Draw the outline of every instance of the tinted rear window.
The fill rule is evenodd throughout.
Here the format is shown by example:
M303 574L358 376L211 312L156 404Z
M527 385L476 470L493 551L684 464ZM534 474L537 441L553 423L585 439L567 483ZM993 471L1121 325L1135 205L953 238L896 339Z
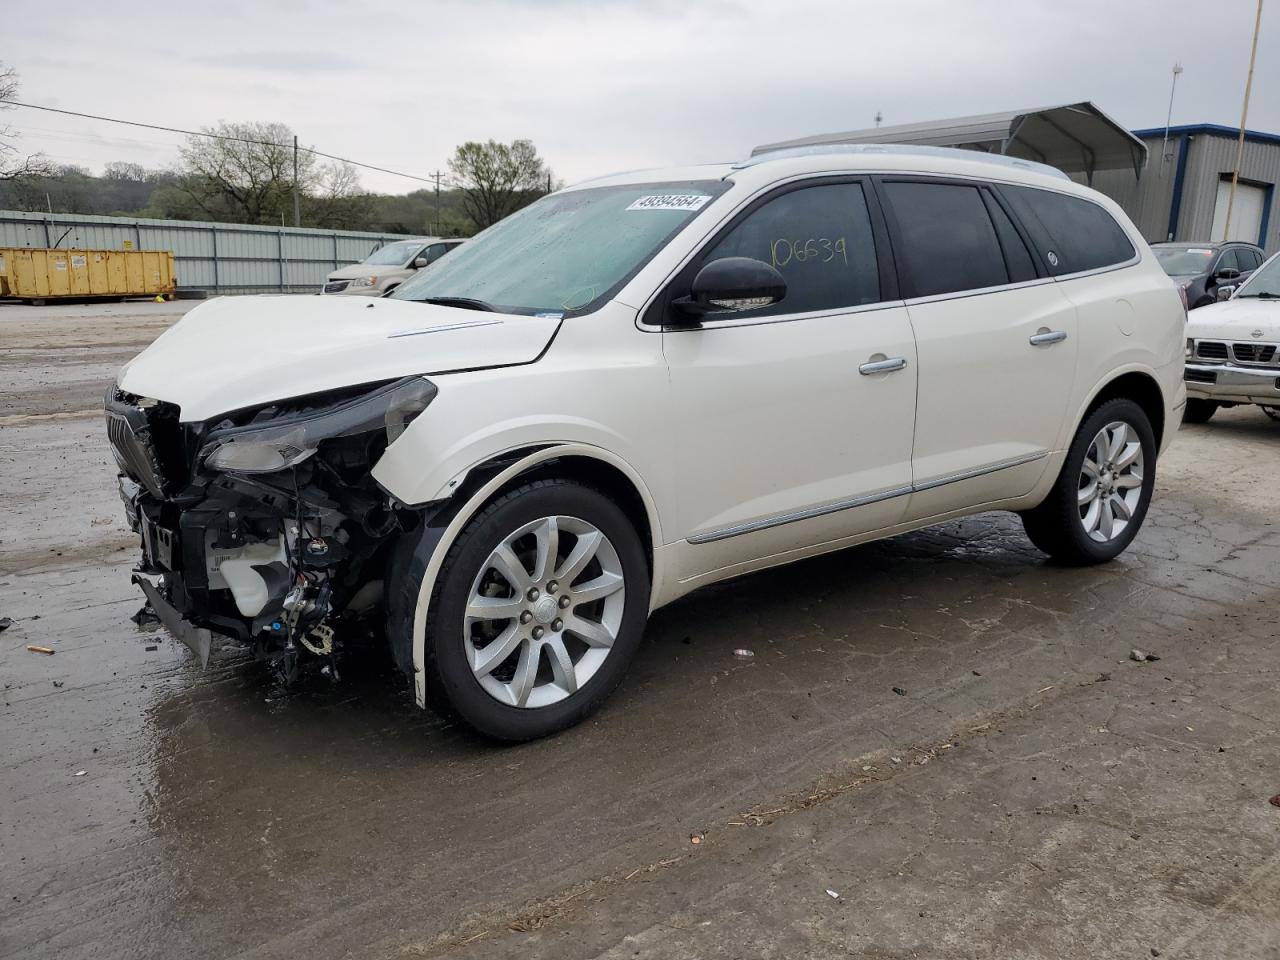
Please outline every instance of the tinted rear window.
M971 186L936 183L887 181L882 185L896 228L894 248L907 297L921 297L1002 285L1009 282L1009 275L995 229L979 189Z
M1017 215L1035 236L1050 272L1056 275L1068 274L1112 266L1134 258L1135 250L1126 233L1106 210L1098 204L1076 197L1041 189L1018 186L1002 186L1001 190L1010 201Z

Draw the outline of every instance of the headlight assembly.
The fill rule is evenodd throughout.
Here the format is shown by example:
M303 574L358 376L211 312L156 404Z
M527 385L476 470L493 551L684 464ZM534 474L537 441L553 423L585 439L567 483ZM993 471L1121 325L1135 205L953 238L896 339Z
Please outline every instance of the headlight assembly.
M388 445L394 442L418 414L425 410L438 391L435 385L422 377L410 377L373 390L367 394L328 405L284 414L262 422L215 430L199 452L198 460L206 469L240 473L269 473L298 465L314 454L322 441L384 430Z
M376 285L378 281L378 277L360 277L350 280L350 286L355 287L371 287Z

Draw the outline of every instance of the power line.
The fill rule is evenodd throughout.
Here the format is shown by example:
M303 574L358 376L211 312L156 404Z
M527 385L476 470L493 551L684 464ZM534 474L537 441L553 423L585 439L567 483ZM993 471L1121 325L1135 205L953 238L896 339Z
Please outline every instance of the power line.
M5 99L0 102L5 104L82 118L114 123L184 135L286 149L290 149L290 145L267 141L185 129L103 116ZM391 175L426 183L436 183L432 178L413 175L374 165L359 162L299 145L298 150L320 157Z

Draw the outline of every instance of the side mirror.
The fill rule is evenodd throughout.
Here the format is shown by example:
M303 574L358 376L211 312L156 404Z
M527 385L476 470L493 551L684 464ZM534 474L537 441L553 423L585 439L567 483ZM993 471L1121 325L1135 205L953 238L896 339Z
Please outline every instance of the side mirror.
M1237 288L1237 285L1220 285L1216 291L1216 300L1220 301L1229 300Z
M1216 280L1233 280L1239 278L1241 272L1235 268L1226 267L1219 269L1214 275Z
M704 266L694 278L690 295L673 301L672 306L689 317L700 317L708 314L747 311L769 306L782 300L786 293L786 281L776 268L759 260L743 257L728 257L712 261Z
M416 269L420 269L428 265L430 261L426 258L421 256L414 259L412 266Z

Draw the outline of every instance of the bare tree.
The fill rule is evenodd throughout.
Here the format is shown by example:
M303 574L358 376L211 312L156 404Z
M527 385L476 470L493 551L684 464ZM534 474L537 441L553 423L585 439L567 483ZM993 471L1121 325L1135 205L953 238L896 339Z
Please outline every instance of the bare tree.
M16 180L21 178L47 176L53 172L52 166L46 158L39 154L22 156L14 142L20 135L7 124L0 124L0 181ZM16 100L20 87L18 75L14 68L0 61L0 109L14 109L4 101Z
M486 143L467 142L459 146L449 164L453 182L461 192L465 209L478 228L484 229L526 205L541 194L551 175L532 142L519 138L508 145L491 140Z

